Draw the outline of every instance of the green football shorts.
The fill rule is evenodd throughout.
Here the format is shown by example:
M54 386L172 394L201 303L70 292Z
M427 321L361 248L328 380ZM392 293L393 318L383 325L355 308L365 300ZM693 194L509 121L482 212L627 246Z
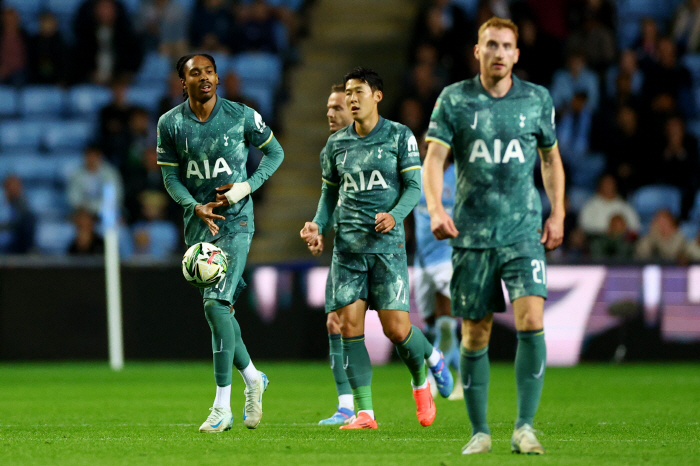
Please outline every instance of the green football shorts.
M501 284L501 279L505 283L511 302L518 298L526 296L540 296L547 299L545 253L543 245L538 242L529 241L501 247L485 249L453 248L452 259L454 270L450 288L452 300L452 315L474 320L478 320L493 312L505 312L506 308L504 295Z
M326 296L325 303L326 313L335 311L360 299L367 300L370 309L379 310L396 310L409 311L410 307L408 285L409 285L407 259L406 254L370 253L351 253L334 251L331 266L326 285Z
M228 266L226 274L217 284L211 287L200 290L204 299L215 299L224 301L232 305L235 303L242 290L246 288L246 284L242 277L251 243L253 235L253 233L233 233L219 238L212 243L223 250L226 255L228 262Z

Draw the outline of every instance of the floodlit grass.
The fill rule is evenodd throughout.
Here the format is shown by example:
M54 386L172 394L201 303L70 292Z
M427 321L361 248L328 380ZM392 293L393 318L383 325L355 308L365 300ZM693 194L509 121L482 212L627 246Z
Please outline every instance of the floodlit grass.
M4 364L0 366L0 465L243 465L410 465L509 464L576 465L700 464L700 365L657 365L587 366L547 370L543 398L535 425L547 453L544 457L526 457L511 454L509 441L516 409L513 365L493 363L488 414L494 442L492 454L464 457L459 452L471 433L463 403L437 399L438 414L435 423L426 429L417 424L407 369L398 364L375 368L373 388L375 410L380 428L375 431L344 431L315 424L334 412L335 388L326 363L257 363L272 381L264 398L264 418L258 429L249 431L242 425L243 383L235 373L233 391L234 428L222 434L201 434L196 430L206 417L214 397L212 366L206 363L127 363L126 369L116 374L105 365L76 363L26 364Z

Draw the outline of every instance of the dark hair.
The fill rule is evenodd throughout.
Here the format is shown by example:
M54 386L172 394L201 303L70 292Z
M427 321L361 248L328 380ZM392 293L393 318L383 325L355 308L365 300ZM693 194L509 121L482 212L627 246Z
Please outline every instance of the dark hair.
M345 89L345 85L343 84L337 83L339 84L333 84L331 87L331 93L335 93L340 92L344 93Z
M368 68L358 67L353 70L344 76L344 85L346 85L349 80L353 79L357 79L362 81L369 85L372 91L379 91L383 92L383 81L379 74L372 70Z
M177 61L176 68L178 75L181 79L185 79L184 71L184 67L187 62L194 57L201 56L207 59L211 62L215 72L217 72L217 69L215 59L211 55L204 53L195 53L183 56ZM183 89L183 98L185 101L188 97L187 89Z

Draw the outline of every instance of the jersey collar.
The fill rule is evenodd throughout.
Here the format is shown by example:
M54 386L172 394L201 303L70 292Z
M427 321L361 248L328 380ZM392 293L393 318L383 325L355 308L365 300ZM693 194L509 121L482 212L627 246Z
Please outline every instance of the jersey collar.
M350 131L352 135L356 138L364 140L370 138L374 135L380 130L383 125L385 120L383 117L379 116L378 122L377 123L370 133L368 134L364 137L360 137L357 133L354 127L354 121L350 126Z
M473 78L475 82L477 87L481 93L487 97L492 100L499 100L507 98L512 96L517 93L521 86L521 81L515 74L511 74L513 83L511 87L506 94L502 97L497 98L493 96L488 92L484 88L480 80L480 73Z
M205 124L211 121L215 117L219 110L222 104L222 98L217 95L216 98L216 102L214 107L210 115L206 121L200 121L197 117L193 112L190 106L189 98L184 102L185 108L185 112L188 117L200 124Z

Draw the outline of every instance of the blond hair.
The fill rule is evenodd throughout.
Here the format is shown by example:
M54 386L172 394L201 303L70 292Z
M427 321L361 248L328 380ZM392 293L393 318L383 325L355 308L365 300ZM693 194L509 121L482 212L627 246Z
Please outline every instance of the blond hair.
M504 29L509 29L514 33L516 45L519 37L518 26L509 19L494 16L485 22L481 25L478 31L478 38L480 38L487 28Z

